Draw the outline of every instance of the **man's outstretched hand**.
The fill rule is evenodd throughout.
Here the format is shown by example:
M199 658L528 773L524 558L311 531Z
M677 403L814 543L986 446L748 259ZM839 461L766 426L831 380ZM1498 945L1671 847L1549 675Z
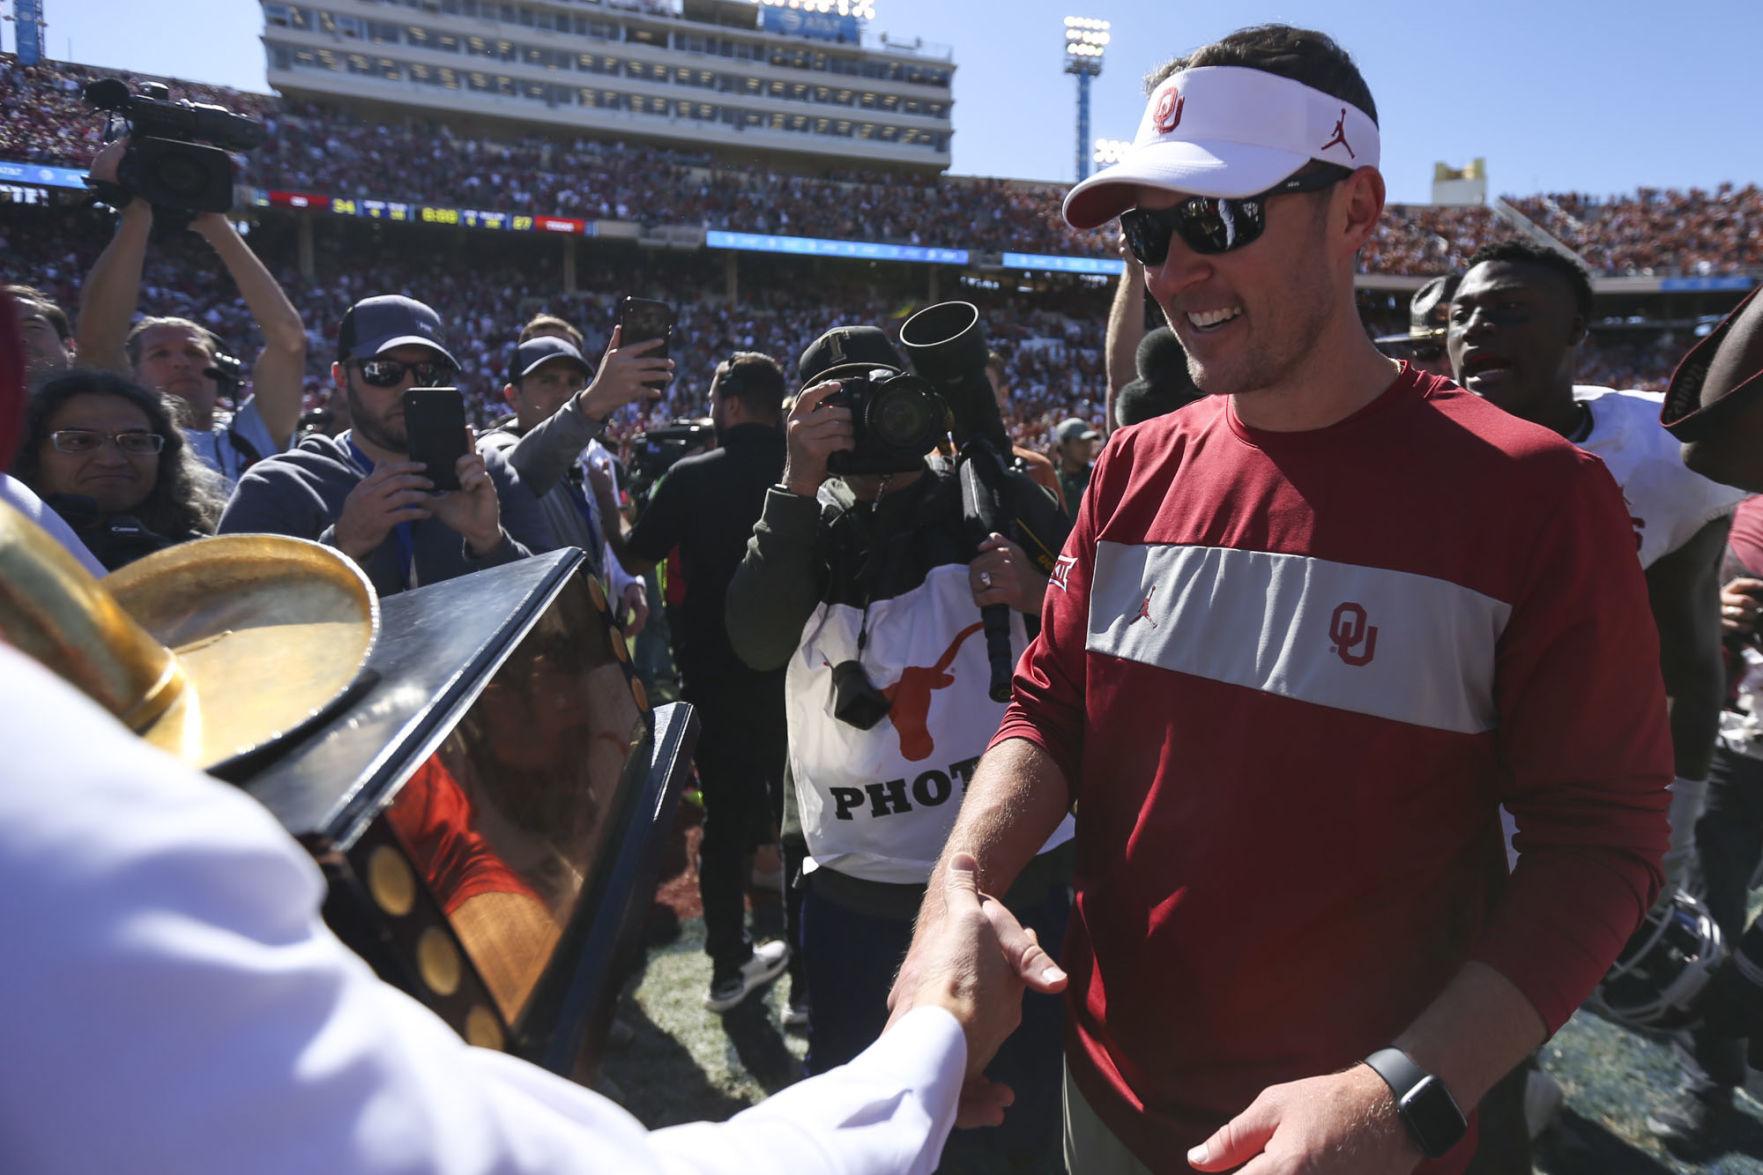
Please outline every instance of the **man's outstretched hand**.
M1000 901L979 892L975 857L959 852L950 859L941 882L943 912L935 924L918 934L890 994L891 1024L917 1006L944 1006L963 1027L968 1047L966 1074L956 1125L965 1127L1000 1124L1014 1094L1008 1087L985 1079L982 1071L1020 1022L1024 986L1046 993L1063 991L1068 977L1039 945L1035 933L1022 927Z
M1407 1175L1423 1158L1398 1118L1388 1084L1363 1063L1339 1073L1274 1086L1265 1090L1245 1109L1186 1156L1191 1167L1200 1172L1235 1172L1242 1175Z

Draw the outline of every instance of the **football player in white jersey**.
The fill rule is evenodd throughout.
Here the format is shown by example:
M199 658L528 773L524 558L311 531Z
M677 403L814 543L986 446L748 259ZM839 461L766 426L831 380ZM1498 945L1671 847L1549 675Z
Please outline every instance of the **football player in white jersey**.
M1457 382L1505 410L1554 431L1603 460L1627 501L1660 637L1662 674L1669 701L1677 778L1672 785L1672 842L1664 863L1670 889L1680 883L1694 850L1694 824L1702 805L1724 686L1720 645L1719 569L1731 512L1745 495L1685 468L1677 441L1660 425L1661 394L1575 384L1579 347L1587 335L1593 300L1589 276L1576 261L1562 253L1523 241L1487 246L1475 254L1451 301L1446 349ZM1483 1126L1494 1135L1512 1135L1518 1124L1489 1121ZM1551 1085L1540 1074L1531 1076L1531 1101ZM1532 1121L1528 1132L1535 1135L1544 1122Z
M1592 309L1590 280L1582 267L1567 255L1523 241L1488 246L1476 253L1452 301L1447 348L1457 382L1507 411L1553 430L1604 461L1627 500L1661 642L1661 669L1670 703L1677 776L1672 804L1673 846L1665 861L1669 881L1679 881L1692 844L1691 827L1699 810L1717 725L1723 686L1718 572L1731 512L1745 494L1686 469L1678 445L1658 421L1662 395L1574 384L1579 345L1586 337Z

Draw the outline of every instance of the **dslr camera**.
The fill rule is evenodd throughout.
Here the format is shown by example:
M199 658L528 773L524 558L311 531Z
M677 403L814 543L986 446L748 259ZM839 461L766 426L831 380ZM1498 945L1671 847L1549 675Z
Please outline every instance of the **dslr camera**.
M829 455L828 472L835 474L877 474L906 472L920 468L926 455L948 434L949 417L946 405L926 381L916 375L877 366L864 375L842 379L839 390L825 398L823 404L847 407L852 415L854 448Z
M109 78L88 83L82 92L87 105L112 115L109 140L125 132L131 141L119 166L116 186L123 191L121 200L99 187L99 196L120 206L130 197L145 199L156 210L188 216L204 212L225 213L233 207L234 167L228 151L252 151L266 140L263 124L217 105L170 100L168 87L161 83L143 83L135 94L119 79Z

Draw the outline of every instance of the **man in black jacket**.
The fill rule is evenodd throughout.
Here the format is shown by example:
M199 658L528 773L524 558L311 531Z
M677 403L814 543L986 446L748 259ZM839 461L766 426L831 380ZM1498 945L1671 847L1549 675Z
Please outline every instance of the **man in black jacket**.
M626 570L638 576L677 550L685 592L673 628L674 652L682 680L682 696L697 708L703 727L695 756L706 809L699 880L713 974L705 1007L721 1013L739 1004L754 990L777 977L788 963L788 946L779 940L753 944L744 925L746 861L755 848L776 839L785 748L781 671L754 672L736 658L724 624L724 597L769 487L777 483L785 465L780 409L786 386L781 369L771 357L738 352L718 366L709 394L718 448L677 462L659 483L646 509L628 537L608 536Z

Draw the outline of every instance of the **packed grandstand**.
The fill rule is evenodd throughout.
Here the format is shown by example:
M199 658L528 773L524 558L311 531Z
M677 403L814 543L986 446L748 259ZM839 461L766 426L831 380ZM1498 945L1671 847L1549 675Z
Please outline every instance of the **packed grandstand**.
M680 376L661 405L619 423L625 436L658 419L701 411L712 358L739 346L790 358L826 326L829 304L854 321L895 322L935 296L961 296L980 304L1013 388L1011 428L1021 443L1044 445L1050 424L1071 415L1100 418L1104 395L1099 332L1114 282L1099 273L1038 273L989 267L926 266L741 254L737 280L715 251L638 247L628 241L589 239L567 274L556 241L541 233L492 235L460 227L325 219L302 272L296 206L375 200L624 225L642 231L687 228L1062 258L1100 270L1119 256L1106 233L1072 231L1058 216L1062 185L988 178L823 168L811 174L722 163L712 154L635 142L547 135L513 123L364 115L338 106L172 81L173 97L216 103L265 122L266 146L238 159L240 184L265 206L250 210L253 242L300 310L310 337L309 399L322 402L337 318L354 298L389 289L423 298L465 333L463 382L479 422L495 418L511 331L532 312L545 309L580 323L593 347L602 344L617 296L642 289L677 306ZM1531 195L1471 206L1392 205L1362 257L1366 322L1376 332L1403 328L1407 293L1419 279L1454 270L1482 243L1542 232L1574 251L1602 277L1706 278L1763 272L1763 189L1750 185L1709 191L1646 190L1602 199L1580 194ZM106 121L80 99L87 80L128 74L51 61L27 68L0 54L0 161L83 170L102 144ZM1731 305L1730 291L1662 297L1642 303L1610 297L1581 369L1586 382L1659 389L1696 329ZM0 216L8 279L41 285L68 307L109 232L105 213L66 189L15 192ZM255 352L248 313L193 240L157 246L149 257L144 306L204 320L243 355Z

